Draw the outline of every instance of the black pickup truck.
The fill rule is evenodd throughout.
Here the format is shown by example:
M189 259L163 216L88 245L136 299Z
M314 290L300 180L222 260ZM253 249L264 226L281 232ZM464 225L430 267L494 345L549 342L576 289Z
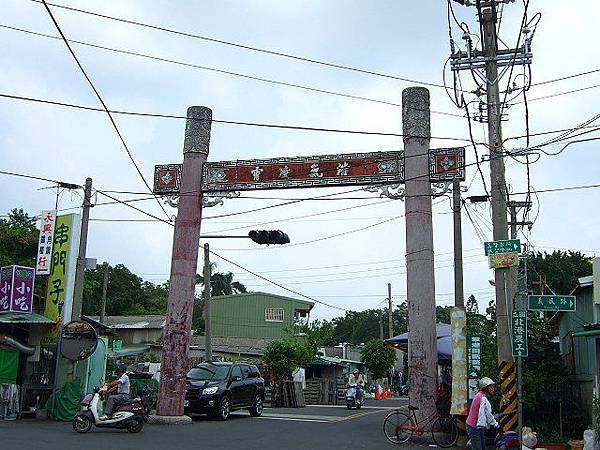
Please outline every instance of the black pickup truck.
M218 362L209 363L202 363L189 370L186 379L186 392L184 406L186 413L208 414L220 420L227 420L232 410L247 409L254 418L262 415L265 391L264 380L256 366L244 363Z

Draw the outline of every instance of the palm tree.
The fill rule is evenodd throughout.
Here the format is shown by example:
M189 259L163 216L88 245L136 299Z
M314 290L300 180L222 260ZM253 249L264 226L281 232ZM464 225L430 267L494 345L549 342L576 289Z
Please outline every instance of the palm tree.
M216 271L217 267L216 263L210 262L211 280L211 296L229 295L243 293L247 292L246 287L241 283L237 281L233 281L234 276L232 272L221 273ZM204 286L204 277L197 273L196 278L196 285L200 285Z

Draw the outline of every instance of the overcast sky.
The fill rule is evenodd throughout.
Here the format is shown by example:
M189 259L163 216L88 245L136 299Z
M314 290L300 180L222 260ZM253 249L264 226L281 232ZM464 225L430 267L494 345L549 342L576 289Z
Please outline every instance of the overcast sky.
M248 240L211 240L214 252L289 288L344 309L361 310L382 306L390 282L396 305L404 300L406 289L404 202L386 200L366 191L344 195L352 187L244 192L241 197L204 210L202 234L244 234L253 229L282 229L291 236L292 246L262 248ZM61 4L217 39L441 85L444 64L449 54L446 2L439 0L307 1L61 0ZM73 44L74 50L110 109L182 115L191 104L211 107L215 119L355 130L401 133L401 107L314 92ZM82 184L89 175L98 189L144 193L146 189L105 114L0 98L0 169ZM51 8L68 39L269 79L399 104L406 82L313 64L158 31L57 8ZM5 28L8 26L51 35L58 35L42 4L26 0L3 0L0 4L1 43L0 93L25 96L97 107L99 103L62 42ZM533 41L532 83L600 68L597 21L600 6L596 1L530 0L529 18L539 11L543 14ZM401 138L212 124L210 161L403 149ZM173 228L161 222L115 222L96 219L149 219L125 205L99 205L92 210L87 255L114 264L122 263L145 279L159 284L169 277ZM528 238L537 250L578 249L592 256L598 251L598 189L540 193L530 216L535 223ZM599 72L533 87L528 92L531 133L574 127L598 113L600 88L546 98L542 97L599 84ZM181 162L185 120L116 116L117 123L144 176L151 182L154 164ZM571 145L558 156L543 155L530 168L531 186L537 190L599 183L598 142L593 141ZM481 240L492 240L489 205L470 206L470 212L481 237L463 211L465 295L475 294L483 308L492 298L491 277ZM450 202L434 198L434 227L437 304L453 304L452 221ZM57 193L50 183L0 175L0 215L20 206L33 215L54 207ZM468 138L468 127L465 118L432 113L432 136ZM508 46L515 46L523 10L522 1L505 6L499 36ZM219 271L230 271L250 289L295 296L217 258ZM522 136L525 131L524 104L511 106L504 124L504 137ZM527 191L526 166L507 158L507 181L513 193ZM309 201L252 212L242 212L283 202L275 198L304 198L332 193L364 199ZM442 88L430 86L432 110L461 115ZM479 176L472 165L467 168L464 196L485 194ZM65 191L59 197L59 210L81 205L81 194ZM455 5L456 14L476 33L475 9ZM473 148L466 142L432 140L431 146L466 145L467 163L475 161ZM312 317L333 318L344 311L317 304ZM132 204L158 217L166 217L154 200ZM475 121L473 129L475 141L485 141L484 127ZM511 139L505 144L508 149L526 146L524 139ZM463 87L471 89L475 86L469 74L462 73ZM542 143L550 136L533 136L531 145ZM144 195L118 194L119 199L140 198ZM462 45L461 34L454 24L454 38ZM489 188L488 163L481 166ZM348 232L352 233L308 243L304 242ZM98 194L93 200L102 204L108 199ZM386 220L394 219L361 231L351 232Z

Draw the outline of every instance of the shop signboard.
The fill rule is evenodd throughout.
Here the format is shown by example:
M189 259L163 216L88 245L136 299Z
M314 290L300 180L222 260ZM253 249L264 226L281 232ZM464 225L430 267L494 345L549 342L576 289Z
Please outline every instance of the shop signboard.
M44 343L54 343L59 331L63 325L71 320L71 314L79 239L80 225L80 216L75 214L57 216L54 230L51 268L48 279L48 285L46 295L46 302L44 315L56 324L41 341Z
M41 224L39 236L37 257L36 262L36 275L47 275L50 273L52 256L53 238L55 223L55 211L42 211Z
M467 335L467 366L468 388L468 398L470 403L478 391L478 381L481 375L482 353L482 336L478 335Z

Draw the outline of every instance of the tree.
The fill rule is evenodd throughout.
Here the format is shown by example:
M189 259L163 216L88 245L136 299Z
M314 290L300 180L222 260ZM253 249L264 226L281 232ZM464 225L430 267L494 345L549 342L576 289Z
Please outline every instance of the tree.
M277 381L291 376L293 370L297 367L306 364L307 355L308 353L301 343L295 340L289 339L279 339L271 341L267 345L263 357L265 362L273 372Z
M438 306L440 305L436 306L436 323L447 324L451 324L450 317L452 309L452 306Z
M372 374L375 379L379 379L385 377L388 372L393 366L396 360L396 356L395 351L391 348L386 346L381 339L373 339L367 343L361 351L361 360Z
M106 315L129 315L162 314L166 313L168 298L168 283L157 285L143 280L138 276L134 274L124 265L119 264L114 267L108 266L109 274L109 281L107 286ZM86 271L84 286L83 314L90 315L98 315L101 309L103 281L105 266L100 264L96 269Z
M324 345L324 343L330 340L333 334L333 328L332 324L326 321L316 320L308 324L291 326L288 330L295 340L301 343L304 348L302 357L299 365L304 366L310 364L316 357L320 348Z
M466 304L466 310L467 314L477 314L479 313L479 309L478 304L476 298L472 293L468 298Z
M217 296L237 294L247 292L246 287L241 283L237 281L233 281L234 276L232 272L221 273L217 271L217 264L212 262L209 264L211 275L211 296ZM204 286L204 277L198 273L196 276L196 284Z
M372 309L361 311L349 311L342 317L334 318L331 322L333 330L332 342L337 343L344 342L358 345L380 337L380 321L383 320L384 326L384 338L390 338L387 325L388 309L384 308L382 309ZM394 327L394 334L401 334L407 331L407 312L406 303L402 303L392 312L392 319Z
M14 208L8 215L6 219L0 219L0 266L19 265L30 267L34 266L36 259L39 232L35 226L36 219L30 216L21 209Z
M592 274L592 268L591 259L580 252L576 251L563 252L558 250L550 254L537 252L532 255L527 261L528 273L528 284L529 292L537 293L562 295L569 294L578 284L578 278ZM542 286L540 283L541 278Z

